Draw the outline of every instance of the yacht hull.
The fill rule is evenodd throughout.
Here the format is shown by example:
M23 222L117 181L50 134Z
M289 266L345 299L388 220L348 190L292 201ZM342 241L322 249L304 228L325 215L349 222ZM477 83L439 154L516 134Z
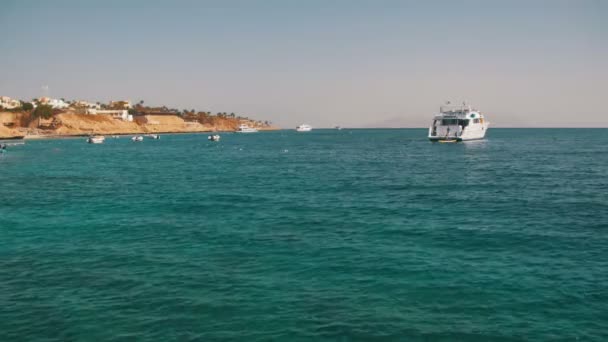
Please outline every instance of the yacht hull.
M429 131L428 139L433 142L440 141L454 140L458 142L466 141L479 140L484 139L488 128L490 123L485 122L478 125L474 125L467 127L464 131L457 126L439 126L434 129L430 126Z

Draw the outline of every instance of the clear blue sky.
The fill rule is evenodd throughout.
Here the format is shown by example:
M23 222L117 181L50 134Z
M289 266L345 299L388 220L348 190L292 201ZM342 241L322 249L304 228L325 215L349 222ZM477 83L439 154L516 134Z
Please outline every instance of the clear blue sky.
M496 126L608 126L608 114L603 100L608 91L608 0L493 1L358 1L354 0L262 1L54 1L2 0L0 4L0 94L23 99L41 96L43 85L48 85L52 97L101 101L119 99L144 100L147 104L212 111L232 112L274 122L286 128L305 122L317 127L339 125L353 127L425 127L441 102L467 100L486 113Z

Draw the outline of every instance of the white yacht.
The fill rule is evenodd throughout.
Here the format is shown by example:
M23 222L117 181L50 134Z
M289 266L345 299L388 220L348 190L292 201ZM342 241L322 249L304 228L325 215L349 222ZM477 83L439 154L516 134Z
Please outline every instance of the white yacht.
M240 124L242 125L239 125L236 131L238 133L254 133L259 131L256 128L250 127L249 126L245 124Z
M485 116L465 103L459 106L453 106L448 104L440 107L440 113L435 116L432 124L429 129L428 137L431 141L448 142L455 142L471 140L483 139L489 126L489 122L485 120Z
M132 141L137 142L142 142L144 139L144 137L140 135L138 136L133 136L131 139Z
M308 132L312 130L312 128L311 126L306 124L303 124L296 127L296 129L297 132Z
M91 136L87 138L87 142L91 144L100 144L104 143L105 139L105 137L100 135L94 135L96 136Z
M214 135L210 135L208 136L208 140L213 141L215 142L220 141L220 135L216 134Z

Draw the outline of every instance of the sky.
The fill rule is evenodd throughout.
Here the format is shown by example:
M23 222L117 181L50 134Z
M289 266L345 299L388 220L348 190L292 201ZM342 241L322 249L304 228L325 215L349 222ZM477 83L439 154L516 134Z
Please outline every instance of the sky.
M44 95L46 86L51 97L105 102L118 99L144 100L146 104L215 112L232 112L288 128L304 123L317 127L427 127L441 104L467 102L481 110L495 127L608 127L607 107L603 101L608 95L608 0L449 1L331 0L114 1L64 1L0 0L0 94L25 100Z

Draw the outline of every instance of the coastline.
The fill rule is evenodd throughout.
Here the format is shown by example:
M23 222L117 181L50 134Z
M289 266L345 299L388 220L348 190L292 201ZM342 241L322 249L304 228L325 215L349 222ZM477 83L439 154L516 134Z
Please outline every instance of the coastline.
M91 133L76 133L72 134L31 134L20 137L19 136L13 137L8 137L0 136L0 140L31 140L54 139L73 138L88 137L92 135ZM202 131L165 131L143 132L132 132L110 133L98 134L101 135L112 135L124 137L135 135L156 134L197 134L220 133L237 133L233 130L204 130ZM273 127L269 128L258 129L260 132L281 130L281 128Z
M147 115L139 117L133 121L126 121L103 115L93 115L66 113L56 115L49 119L31 123L28 127L20 126L19 121L14 120L10 126L0 124L0 139L6 140L13 139L27 139L25 140L88 136L95 135L126 135L159 134L209 133L214 132L235 132L240 124L247 124L261 131L279 130L280 128L269 125L263 125L251 120L247 120L232 118L216 118L208 123L186 121L180 117L172 115Z

